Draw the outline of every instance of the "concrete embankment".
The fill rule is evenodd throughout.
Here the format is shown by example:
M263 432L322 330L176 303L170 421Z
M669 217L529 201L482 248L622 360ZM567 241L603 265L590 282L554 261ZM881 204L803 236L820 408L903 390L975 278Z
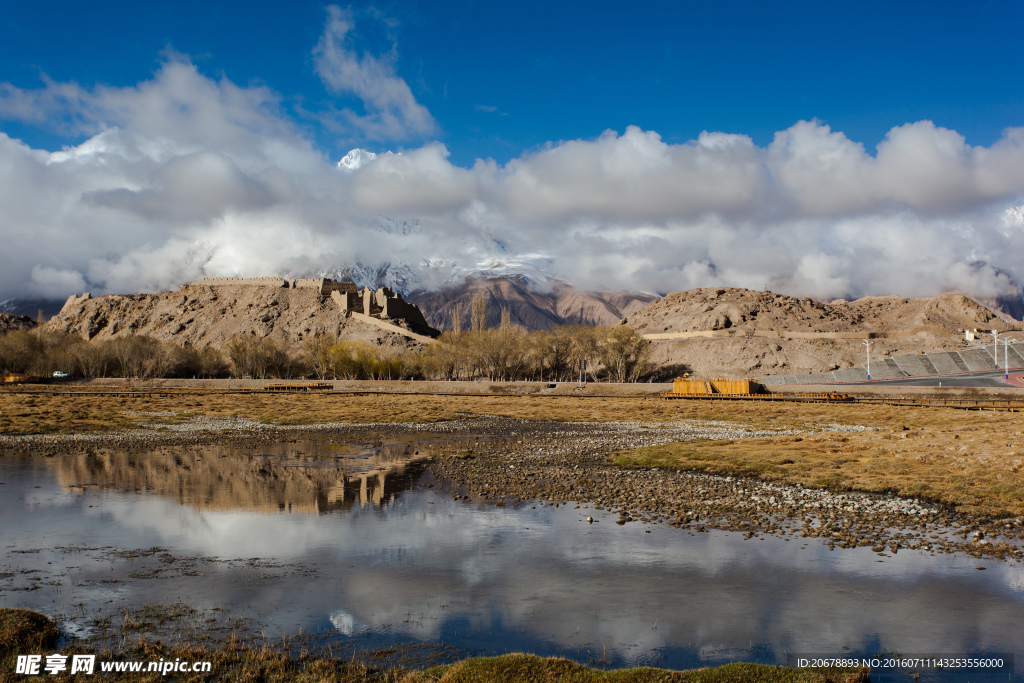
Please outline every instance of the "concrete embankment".
M1010 368L1019 369L1024 366L1024 344L1011 344L1005 350L1001 344L994 357L991 346L979 346L958 351L947 351L880 357L872 356L870 378L876 380L951 374L992 370L997 366L1003 369L1008 362ZM757 378L767 384L799 384L868 381L867 367L852 367L825 373L802 375L776 375Z

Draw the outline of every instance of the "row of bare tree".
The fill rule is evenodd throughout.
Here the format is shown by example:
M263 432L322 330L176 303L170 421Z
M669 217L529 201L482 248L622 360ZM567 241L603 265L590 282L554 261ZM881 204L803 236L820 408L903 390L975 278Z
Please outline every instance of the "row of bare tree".
M86 341L70 333L37 329L10 331L0 337L0 373L27 374L50 376L57 370L74 376L151 378L156 377L222 377L229 375L230 367L219 351L211 347L199 349L160 342L145 336L133 336L104 340Z
M184 347L142 336L86 341L72 334L44 330L16 330L0 336L0 372L49 376L58 370L74 376L140 378L167 377L221 377L351 379L467 379L563 381L604 378L616 382L638 381L650 372L650 344L628 326L598 327L568 325L530 333L510 323L505 313L500 328L445 332L436 343L415 351L340 340L328 334L307 338L299 348L291 348L271 338L233 337L221 349Z
M501 381L517 380L566 381L587 378L595 380L601 377L617 382L635 382L651 372L650 343L628 326L598 327L566 325L543 331L527 332L520 327L508 324L507 317L500 328L463 332L445 332L435 344L428 345L419 353L403 352L357 343L343 342L325 335L305 340L302 353L307 366L317 378L370 379L395 379L412 378L458 380L484 378Z

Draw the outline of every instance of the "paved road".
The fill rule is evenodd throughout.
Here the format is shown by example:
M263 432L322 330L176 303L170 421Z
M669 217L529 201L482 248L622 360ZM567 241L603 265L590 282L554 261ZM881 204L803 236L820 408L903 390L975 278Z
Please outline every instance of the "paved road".
M865 386L949 387L1001 388L1014 387L1024 387L1021 377L1021 368L1010 369L1010 382L1005 381L1003 369L945 375L939 375L909 378L901 378L843 383Z

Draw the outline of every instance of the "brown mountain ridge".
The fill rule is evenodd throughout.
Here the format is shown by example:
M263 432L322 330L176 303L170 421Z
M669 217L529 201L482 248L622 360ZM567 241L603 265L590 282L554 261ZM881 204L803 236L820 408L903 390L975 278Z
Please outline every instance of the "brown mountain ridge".
M967 347L964 329L1021 329L977 302L958 293L911 299L896 296L866 297L853 301L835 300L830 303L772 293L732 288L705 288L671 293L623 320L654 343L654 360L658 365L677 368L705 376L730 376L816 373L863 364L866 354L862 339L872 339L872 357L904 353L957 349Z
M614 325L658 298L648 294L609 291L603 292L589 292L575 288L561 281L549 280L539 288L521 276L482 278L469 280L459 285L432 292L414 292L407 299L420 307L428 323L439 330L451 330L454 308L459 307L463 329L468 328L472 303L475 297L483 296L487 303L486 319L488 328L500 325L502 309L508 309L511 322L530 330L542 330L564 324Z

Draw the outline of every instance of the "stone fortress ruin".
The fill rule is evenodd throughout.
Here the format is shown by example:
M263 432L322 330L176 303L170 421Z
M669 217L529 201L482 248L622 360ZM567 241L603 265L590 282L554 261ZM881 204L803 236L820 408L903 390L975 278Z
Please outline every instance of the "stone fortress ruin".
M346 316L362 319L368 318L405 324L413 332L426 335L437 334L428 324L418 307L405 301L400 294L387 287L376 289L365 287L361 292L353 281L337 281L327 278L287 279L276 277L254 278L204 278L198 281L182 285L181 289L197 287L246 286L269 287L292 289L316 289L321 298L333 301Z
M204 278L198 281L182 284L178 291L185 294L208 288L214 291L220 288L235 287L270 289L315 290L320 300L325 303L330 302L341 312L344 318L356 320L424 342L431 342L439 334L427 322L418 307L405 301L400 294L387 287L376 289L366 287L361 290L352 281L337 281L327 278L288 279L276 277L238 278L223 277L219 278ZM70 296L61 310L61 315L74 310L92 298L90 293Z

